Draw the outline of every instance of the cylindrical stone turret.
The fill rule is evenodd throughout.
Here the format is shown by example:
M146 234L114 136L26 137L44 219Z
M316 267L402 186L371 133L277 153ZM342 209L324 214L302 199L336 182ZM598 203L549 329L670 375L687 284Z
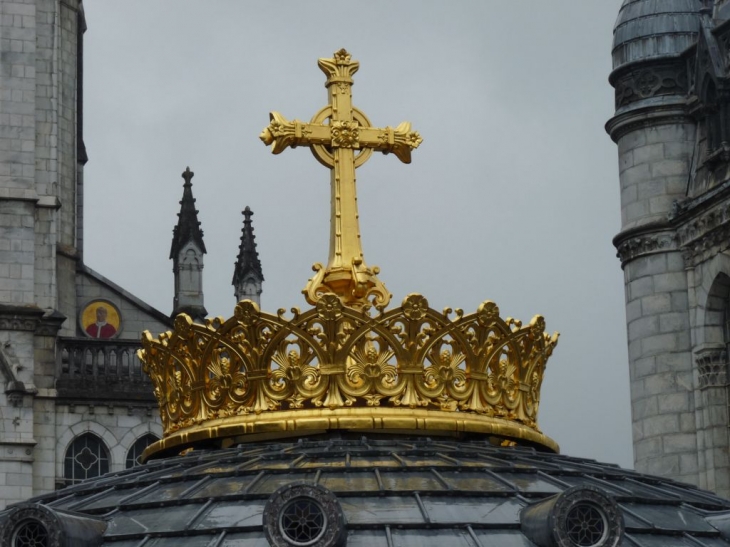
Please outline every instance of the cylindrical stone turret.
M624 0L614 31L612 84L616 90L616 114L605 127L618 146L622 221L621 231L614 240L624 270L629 354L635 466L639 471L662 475L698 484L697 443L693 396L693 385L687 285L684 261L668 218L675 201L685 198L695 141L696 124L686 108L688 86L685 60L680 55L697 40L702 4L700 0Z

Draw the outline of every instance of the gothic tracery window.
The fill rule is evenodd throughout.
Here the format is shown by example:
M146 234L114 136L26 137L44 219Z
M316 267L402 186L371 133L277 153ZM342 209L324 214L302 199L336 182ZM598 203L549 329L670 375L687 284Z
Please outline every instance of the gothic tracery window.
M110 459L108 450L103 441L95 435L90 433L86 433L76 438L67 449L64 460L64 478L67 485L75 484L84 480L100 476L109 472L109 463Z
M130 468L141 464L141 457L144 450L151 444L159 440L159 438L151 434L145 434L145 435L136 440L134 444L130 448L127 453L125 467Z

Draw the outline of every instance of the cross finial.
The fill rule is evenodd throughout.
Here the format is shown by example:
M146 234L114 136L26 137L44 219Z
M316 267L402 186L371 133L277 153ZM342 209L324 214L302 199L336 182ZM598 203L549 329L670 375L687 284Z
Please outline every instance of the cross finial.
M405 163L410 163L412 150L418 147L422 141L420 135L411 129L410 123L404 122L396 127L374 128L364 113L352 105L352 77L360 66L345 49L341 49L330 59L318 59L318 65L327 77L329 104L314 115L310 122L290 121L277 112L270 112L270 124L260 135L261 140L272 148L274 154L280 153L288 147L308 146L317 160L331 171L331 189L332 187L329 260L326 268L318 263L313 266L315 273L303 291L308 302L315 305L325 293L335 293L345 305L360 309L372 304L385 308L391 297L384 284L377 278L378 268L366 266L361 246L357 205L355 169L365 163L375 151L393 154Z
M182 173L182 177L185 181L185 186L191 185L191 180L194 176L194 172L189 169L191 168L187 167L186 166L186 170Z

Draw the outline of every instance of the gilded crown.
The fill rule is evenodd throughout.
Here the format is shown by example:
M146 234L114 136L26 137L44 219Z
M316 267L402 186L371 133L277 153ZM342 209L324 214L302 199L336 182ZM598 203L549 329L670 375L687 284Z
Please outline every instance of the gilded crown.
M328 265L314 264L315 274L302 292L313 308L303 312L293 307L289 318L281 308L275 316L262 312L252 300L239 301L231 319L216 318L197 325L185 313L176 317L173 330L154 338L145 331L139 356L154 385L166 437L148 448L146 454L168 454L201 443L225 445L252 440L320 433L328 431L386 431L411 434L490 435L499 443L523 442L557 452L557 444L538 430L537 421L541 386L546 363L557 343L558 335L546 335L544 318L537 316L527 325L510 318L502 319L494 302L483 302L474 314L464 315L463 310L434 311L422 295L407 295L401 306L386 311L391 295L377 275L380 269L366 264L361 246L354 173L375 151L393 155L406 164L422 140L406 121L396 127L374 128L365 114L352 105L352 76L360 65L344 49L317 64L326 73L329 103L307 123L274 114L260 138L277 154L289 147L309 147L319 162L331 171L330 251Z
M487 300L473 313L465 316L461 310L439 312L429 307L426 298L415 293L406 297L399 308L371 313L344 306L335 294L327 294L313 308L303 312L293 307L289 318L281 308L275 316L262 312L251 300L240 301L230 319L217 318L198 325L183 313L175 319L175 329L155 339L146 332L140 356L156 390L166 437L157 450L185 447L193 441L217 438L233 439L258 434L269 436L300 434L336 429L489 434L506 439L517 439L555 450L555 443L538 431L537 422L541 385L547 361L557 343L558 335L545 333L545 320L537 315L527 326L512 318L501 319L497 305Z

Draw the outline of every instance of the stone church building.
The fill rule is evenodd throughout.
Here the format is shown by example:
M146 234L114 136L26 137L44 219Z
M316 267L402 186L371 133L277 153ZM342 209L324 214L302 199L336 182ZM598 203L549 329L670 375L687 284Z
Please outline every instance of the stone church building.
M88 266L94 257L84 257L84 185L99 182L83 179L87 158L83 137L83 6L80 0L0 0L0 507L85 479L134 466L141 451L161 434L156 402L136 356L141 331L163 332L171 327L171 317L182 310L199 320L206 316L202 286L203 261L206 250L193 195L192 170L183 171L183 192L170 252L175 277L171 314L158 311ZM615 27L610 82L615 89L615 113L605 127L618 146L622 228L614 240L625 278L635 464L639 471L687 481L730 498L730 405L728 397L728 345L730 341L730 0L623 0ZM263 278L254 240L250 209L246 208L233 282L235 297L259 300Z
M202 285L203 257L206 251L192 192L193 172L186 168L179 217L173 233L171 252L175 281L172 314L158 311L88 266L84 254L84 184L99 184L83 177L87 158L83 137L83 35L86 27L81 0L0 0L0 510L9 504L88 478L134 466L142 450L161 435L157 404L136 355L142 330L159 333L170 329L172 316L183 310L199 320L206 316ZM259 301L263 277L254 239L250 210L247 206L233 282L235 295Z
M615 90L615 114L605 127L618 146L621 198L621 231L614 239L625 277L635 467L640 471L676 478L730 497L730 476L728 382L728 345L730 341L730 0L624 0L614 29L613 70L609 79Z

